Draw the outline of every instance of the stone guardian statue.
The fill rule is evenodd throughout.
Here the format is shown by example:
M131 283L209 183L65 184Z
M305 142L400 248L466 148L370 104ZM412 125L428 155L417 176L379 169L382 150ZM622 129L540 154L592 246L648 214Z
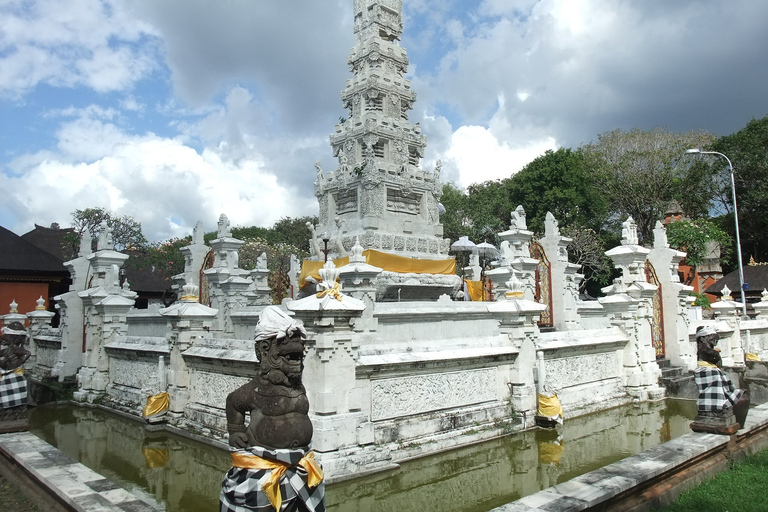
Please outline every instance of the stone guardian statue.
M325 512L323 473L310 448L313 429L308 413L309 404L302 381L305 328L278 307L270 306L262 310L255 334L255 349L259 359L258 374L254 379L229 394L226 401L227 428L233 463L223 482L220 497L221 512L243 512L257 510ZM246 425L246 415L251 418Z
M4 327L0 336L0 432L12 432L28 429L27 416L27 384L24 372L23 365L31 355L24 345L28 337L28 332L20 322L15 321Z

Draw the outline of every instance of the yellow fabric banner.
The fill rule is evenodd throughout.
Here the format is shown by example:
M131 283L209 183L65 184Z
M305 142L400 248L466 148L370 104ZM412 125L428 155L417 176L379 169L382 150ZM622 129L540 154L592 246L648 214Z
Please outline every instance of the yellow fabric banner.
M419 273L452 275L456 273L456 263L454 259L435 260L419 259L395 255L369 249L362 253L367 264L381 268L385 271L404 273ZM307 277L311 276L316 279L320 279L319 271L324 265L324 261L316 261L304 260L299 278L299 287L303 288ZM349 257L334 259L333 261L337 268L349 264Z
M471 301L484 301L484 285L483 281L473 281L465 280L467 287L468 293Z
M556 395L548 396L538 394L538 409L539 415L549 418L553 418L557 416L564 417L562 407Z
M143 410L143 417L148 417L156 415L168 409L170 400L169 393L158 393L147 398L147 402Z

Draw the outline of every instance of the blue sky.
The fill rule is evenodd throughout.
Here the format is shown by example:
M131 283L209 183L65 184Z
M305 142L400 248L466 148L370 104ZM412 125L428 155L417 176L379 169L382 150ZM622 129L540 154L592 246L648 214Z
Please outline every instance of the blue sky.
M328 170L335 169L328 138L343 111L339 95L350 75L345 62L354 43L351 0L249 0L0 0L0 224L22 235L37 223L69 225L73 209L100 206L138 219L151 241L189 234L198 219L212 231L220 213L226 213L235 225L270 225L282 217L317 213L312 187L315 160ZM401 43L409 52L412 87L418 96L410 121L419 122L429 141L423 167L443 161L443 178L462 185L509 176L547 149L579 146L610 130L663 126L676 131L707 130L719 135L736 132L752 118L768 116L768 11L761 0L537 0L404 0L404 33Z

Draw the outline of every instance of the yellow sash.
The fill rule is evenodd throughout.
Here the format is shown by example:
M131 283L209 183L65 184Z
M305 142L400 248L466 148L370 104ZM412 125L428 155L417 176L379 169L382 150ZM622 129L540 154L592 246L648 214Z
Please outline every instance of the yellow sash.
M321 291L316 294L317 298L322 298L327 295L339 301L342 301L342 298L340 284L336 281L332 287Z
M258 470L270 470L272 471L266 483L262 485L262 489L277 512L279 511L282 503L282 497L280 491L279 484L285 472L291 466L286 463L266 459L250 454L232 453L233 467ZM324 474L314 456L314 452L312 450L299 461L298 465L307 471L308 477L307 482L310 488L314 488L322 482Z
M24 376L24 367L20 367L13 370L1 373L0 378L1 379L7 375L13 373Z
M704 361L700 360L697 363L698 368L699 367L712 368L717 368L717 365Z

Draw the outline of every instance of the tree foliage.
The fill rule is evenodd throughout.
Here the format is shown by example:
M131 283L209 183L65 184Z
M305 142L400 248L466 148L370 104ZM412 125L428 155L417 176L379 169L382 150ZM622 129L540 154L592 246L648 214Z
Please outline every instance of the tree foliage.
M255 268L258 257L265 252L267 256L267 265L270 271L268 279L270 290L270 295L274 304L280 304L290 293L290 265L291 255L295 255L300 259L308 257L309 251L303 251L292 244L281 242L274 244L260 238L247 238L244 245L239 249L239 262L241 268L248 270Z
M681 220L668 224L666 229L668 241L671 247L686 252L685 262L692 267L697 267L703 264L711 255L712 250L711 243L717 243L721 246L720 257L727 261L729 248L732 242L731 237L713 222L706 219L697 219L695 220Z
M768 153L768 116L758 120L753 119L745 127L734 134L722 137L712 144L711 149L724 154L731 160L734 170L734 180L736 190L742 248L745 258L752 256L759 261L768 261L768 240L765 235L768 231ZM716 198L722 210L728 212L720 222L721 227L735 238L735 225L733 215L733 203L730 178L725 159L715 156L705 159L710 162L714 173L719 178Z
M73 219L72 226L76 229L74 233L63 238L63 242L66 251L73 259L79 251L80 238L86 231L90 233L92 240L92 249L95 249L101 230L101 224L105 221L112 231L112 237L116 250L141 250L148 242L142 232L141 223L128 215L117 217L108 210L101 207L94 208L78 209L71 213Z
M599 135L597 141L582 147L595 183L607 197L609 210L618 222L631 215L637 224L641 243L651 243L656 221L662 219L672 200L677 200L682 205L695 205L698 213L711 197L710 177L698 167L691 171L694 162L684 154L688 148L707 146L713 142L715 136L703 131L676 133L662 128L655 128L648 131L634 129L629 131L617 130Z
M587 171L583 152L560 148L556 151L549 150L543 155L535 159L505 182L508 196L508 204L516 206L520 204L525 208L528 228L535 232L543 232L546 213L551 212L562 226L574 225L598 231L603 228L607 220L607 199L602 189L595 185L592 175Z

